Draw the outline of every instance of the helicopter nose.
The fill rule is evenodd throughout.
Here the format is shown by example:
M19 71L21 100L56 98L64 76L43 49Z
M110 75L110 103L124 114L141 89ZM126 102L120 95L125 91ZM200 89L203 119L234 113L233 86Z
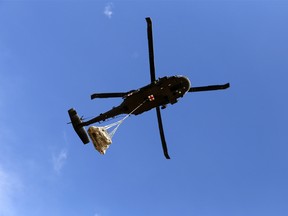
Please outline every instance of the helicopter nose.
M182 91L186 93L188 90L189 92L189 90L191 86L190 80L186 77L182 76L179 76L179 77L181 84Z

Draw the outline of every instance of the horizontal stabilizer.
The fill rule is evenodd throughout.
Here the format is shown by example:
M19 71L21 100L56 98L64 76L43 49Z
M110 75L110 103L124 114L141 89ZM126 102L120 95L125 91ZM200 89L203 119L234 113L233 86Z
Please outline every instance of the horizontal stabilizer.
M88 135L85 129L81 124L82 122L77 113L72 107L69 111L68 109L69 116L71 120L73 127L75 131L83 143L86 144L90 142Z

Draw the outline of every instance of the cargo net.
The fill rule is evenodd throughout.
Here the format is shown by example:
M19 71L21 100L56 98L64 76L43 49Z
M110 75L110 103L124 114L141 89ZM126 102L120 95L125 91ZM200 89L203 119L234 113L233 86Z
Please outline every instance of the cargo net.
M130 113L120 120L114 123L104 126L100 127L92 126L89 127L88 132L89 136L92 141L95 148L99 153L104 155L112 142L112 138L119 127L123 122L126 119L144 104L147 100L145 100Z

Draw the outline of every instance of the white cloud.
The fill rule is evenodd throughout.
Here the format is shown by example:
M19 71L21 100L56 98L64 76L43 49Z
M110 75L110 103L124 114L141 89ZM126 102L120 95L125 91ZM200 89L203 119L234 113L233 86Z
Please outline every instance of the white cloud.
M108 18L112 18L113 10L112 12L113 7L113 3L110 3L106 4L106 5L104 9L104 15L108 17Z
M11 216L16 215L16 211L14 202L13 201L17 196L18 193L21 187L21 184L18 178L14 175L6 171L0 166L0 215Z
M67 151L68 150L62 149L59 154L55 155L52 156L53 166L54 170L58 173L60 173L66 161L68 156Z

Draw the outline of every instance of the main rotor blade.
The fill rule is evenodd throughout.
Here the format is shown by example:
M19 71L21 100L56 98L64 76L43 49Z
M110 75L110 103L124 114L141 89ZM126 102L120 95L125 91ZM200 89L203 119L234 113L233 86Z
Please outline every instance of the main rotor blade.
M119 97L123 97L128 93L121 92L117 92L119 93L95 93L91 95L91 99L100 98L112 98Z
M155 71L154 58L153 41L152 24L150 17L146 17L147 27L148 44L149 54L150 71L151 82L154 82L156 80Z
M226 89L230 87L230 83L227 83L223 85L212 85L208 86L194 87L190 88L189 92L193 92L206 91L218 90L222 90Z
M165 139L164 131L162 121L160 109L159 107L156 107L157 116L159 129L162 145L163 151L166 158L166 159L170 159L170 156L169 156L167 147Z

